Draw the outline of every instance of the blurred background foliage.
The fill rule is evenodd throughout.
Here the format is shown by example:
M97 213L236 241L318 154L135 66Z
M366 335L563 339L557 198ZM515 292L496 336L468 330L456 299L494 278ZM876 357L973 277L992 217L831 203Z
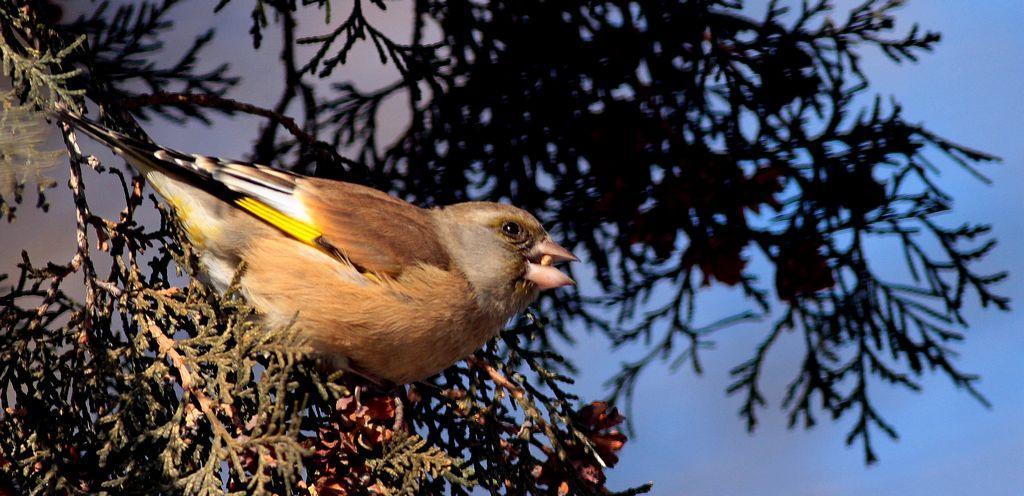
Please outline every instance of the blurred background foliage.
M314 110L317 131L338 146L354 146L369 175L368 182L424 204L443 204L473 198L504 199L534 212L570 246L585 250L601 290L596 296L544 301L542 312L562 338L572 339L565 324L579 320L607 334L615 345L649 342L650 354L627 364L610 380L612 400L628 399L639 373L653 361L688 362L700 373L700 349L712 332L740 319L771 313L778 316L749 360L737 365L730 392L746 398L741 414L752 430L764 401L758 385L764 358L781 332L801 332L807 351L784 398L791 424L813 425L818 415L859 417L848 439L861 441L867 462L872 462L871 429L895 434L869 400L869 378L917 390L914 378L927 369L939 370L980 400L972 376L953 365L949 343L960 340L965 299L973 295L984 306L1007 309L1007 300L990 289L1006 274L975 273L971 264L995 246L985 225L944 226L934 218L951 207L952 200L932 179L941 167L963 167L985 180L974 166L993 157L957 144L903 119L898 101L859 105L870 85L858 64L861 50L879 48L896 64L914 60L939 42L939 34L913 27L906 33L892 32L899 1L867 1L848 12L836 12L828 2L770 2L763 18L747 18L739 1L600 2L580 4L517 2L417 2L412 45L385 45L368 28L365 36L379 47L381 58L401 63L403 79L368 94L344 83ZM751 308L707 323L693 320L699 288L713 284L739 286L751 298ZM362 32L359 8L333 34L299 41L320 45L310 69L326 75ZM400 90L408 94L412 123L394 144L383 147L374 139L381 100ZM864 248L874 238L891 238L901 247L909 275L905 281L874 272ZM759 280L747 267L755 256L769 263L769 281ZM422 42L435 24L442 32L436 44ZM937 150L941 163L925 158Z

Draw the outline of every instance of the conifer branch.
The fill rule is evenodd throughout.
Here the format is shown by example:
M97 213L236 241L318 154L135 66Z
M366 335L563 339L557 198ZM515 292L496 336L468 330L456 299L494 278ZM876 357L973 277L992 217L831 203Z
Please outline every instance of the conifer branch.
M698 374L713 334L737 322L772 316L752 357L735 367L729 393L740 395L740 416L752 430L767 399L760 386L771 348L794 335L805 350L782 401L791 425L813 426L821 416L855 419L846 441L860 443L869 464L876 459L874 434L897 435L873 400L879 382L917 391L920 375L933 368L982 402L976 376L958 369L953 343L964 338L969 299L1003 310L1010 303L993 288L1006 274L980 272L976 265L995 245L986 225L945 226L935 218L953 202L934 178L947 163L983 177L977 166L995 159L906 121L897 103L859 106L870 83L860 67L860 51L875 46L899 63L933 49L939 35L916 28L893 34L895 1L871 0L838 17L828 1L773 3L763 18L748 18L730 1L578 4L416 1L409 42L393 39L366 14L385 3L357 1L338 26L321 35L296 40L300 8L310 4L330 15L330 2L255 1L250 16L254 46L259 46L269 24L280 21L284 85L273 109L259 107L227 96L239 80L209 54L213 32L201 34L170 64L160 50L174 24L176 1L144 2L111 10L104 2L78 22L51 22L46 1L0 2L0 69L12 79L11 108L98 107L104 125L143 139L137 120L155 116L177 123L204 123L209 110L270 120L254 141L254 157L302 172L367 184L428 206L474 199L508 200L535 213L566 244L585 252L598 282L586 295L551 296L485 349L421 384L386 392L343 373L328 374L290 328L262 328L237 291L215 292L201 283L202 266L169 207L146 199L141 179L104 166L81 150L75 133L62 124L75 214L75 247L70 261L39 263L27 252L0 292L0 391L0 488L39 493L152 491L179 493L467 493L475 488L497 494L608 494L605 477L626 440L617 408L602 402L585 403L571 393L573 362L554 351L554 343L574 341L580 323L601 331L613 346L647 346L609 381L613 400L628 403L641 374L663 364L673 371L688 362ZM400 78L364 91L340 71L361 41L371 41L382 63L395 65ZM704 325L698 320L701 288L714 284L735 286L752 306ZM911 277L897 281L879 270L866 248L876 238L899 242ZM382 111L398 95L406 95L411 124L391 143L383 143ZM124 208L108 217L90 207L89 198L120 191ZM771 268L767 285L747 265L755 255ZM10 219L24 183L19 174L13 202L4 197L0 209ZM138 225L138 212L159 213L159 226ZM21 157L46 157L33 137ZM75 298L77 276L82 276L83 301ZM314 47L305 60L298 44Z

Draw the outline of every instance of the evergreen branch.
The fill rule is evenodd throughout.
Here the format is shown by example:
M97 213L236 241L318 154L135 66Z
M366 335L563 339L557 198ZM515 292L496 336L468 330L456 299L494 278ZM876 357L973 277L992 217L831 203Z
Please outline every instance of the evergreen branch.
M308 145L314 145L318 143L316 137L307 133L291 118L274 111L216 95L207 94L167 93L159 93L138 95L121 100L118 104L128 110L134 110L141 107L170 105L175 106L195 106L218 109L229 113L237 111L259 116L269 119L285 128L298 140Z
M84 89L67 88L68 82L82 73L80 69L53 72L53 68L60 66L69 55L80 48L85 41L85 36L78 37L67 46L57 51L39 50L12 40L14 36L10 29L0 29L0 71L11 79L12 86L29 101L43 108L49 108L57 102L67 105L73 105L76 99L84 94ZM5 12L1 18L11 19Z
M340 155L328 144L318 140L315 136L304 131L292 118L275 111L215 95L207 94L157 93L134 96L120 101L120 105L126 110L134 110L142 107L153 106L159 107L167 105L183 107L188 106L195 106L218 109L230 113L236 111L264 117L285 128L301 143L314 152L317 158L334 166L345 165L364 168L362 164L346 158Z

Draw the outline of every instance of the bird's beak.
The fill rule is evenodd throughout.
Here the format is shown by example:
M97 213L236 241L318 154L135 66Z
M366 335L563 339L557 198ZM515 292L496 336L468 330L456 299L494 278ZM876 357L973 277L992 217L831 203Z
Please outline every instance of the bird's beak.
M532 282L541 290L551 289L576 284L569 276L552 266L552 264L560 262L576 261L580 260L569 251L549 238L546 238L534 246L528 258L525 279Z

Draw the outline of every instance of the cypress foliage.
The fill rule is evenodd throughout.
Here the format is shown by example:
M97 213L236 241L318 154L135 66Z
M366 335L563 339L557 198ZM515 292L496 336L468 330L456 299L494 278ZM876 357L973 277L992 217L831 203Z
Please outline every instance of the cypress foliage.
M251 151L258 162L375 186L428 206L476 198L507 199L536 214L571 246L583 247L597 275L597 296L549 296L484 349L424 383L388 391L322 369L290 328L263 328L237 292L216 293L199 282L197 259L171 213L145 190L141 180L83 153L73 130L61 126L75 207L76 247L69 261L41 261L24 252L17 272L0 278L0 488L31 494L103 493L468 494L476 487L495 494L611 494L604 477L626 440L614 402L628 402L640 374L659 361L701 369L699 352L716 329L759 314L776 318L751 358L735 368L731 392L743 397L741 415L752 429L765 402L759 380L767 353L786 331L797 331L807 348L783 403L793 424L813 425L818 414L859 418L846 442L860 441L870 463L874 431L896 436L868 395L879 381L917 390L916 376L934 368L980 399L973 376L956 368L948 343L961 339L962 312L969 290L984 304L1006 309L1009 302L991 289L1005 274L979 274L971 266L995 245L985 226L946 227L933 218L952 202L930 179L945 162L969 168L993 159L903 120L898 104L857 106L869 83L858 67L858 50L875 46L899 63L931 49L940 37L915 27L904 37L892 37L896 1L867 1L839 22L825 0L791 9L774 0L762 18L749 18L734 1L548 2L415 1L410 41L396 41L369 22L366 12L389 7L380 0L355 0L339 19L329 0L254 0L249 21L255 49L270 29L280 31L285 89L271 110L226 97L238 81L226 63L199 71L213 32L200 35L178 61L161 58L161 40L173 27L174 0L112 7L103 1L85 18L67 21L57 7L41 0L0 0L0 63L11 84L0 125L1 179L0 212L11 222L27 181L39 185L39 206L45 206L43 168L58 155L41 147L41 122L55 107L96 110L106 126L146 139L136 119L158 118L194 125L214 113L245 114L267 119ZM553 351L557 340L572 341L572 322L602 331L615 346L644 342L649 352L611 377L609 402L586 403L571 393L573 362ZM382 62L398 68L400 79L368 93L337 77L357 43L372 44ZM751 299L751 309L708 324L694 321L699 287L714 283L737 286ZM864 244L879 236L898 240L913 280L891 282L873 271ZM377 123L383 101L405 96L413 120L392 145L379 143ZM296 37L297 12L314 8L341 21L309 38ZM93 190L119 190L124 208L112 219L92 212L85 173ZM774 271L772 284L761 284L746 266L756 252ZM161 213L159 226L139 225L136 214L151 207ZM306 61L295 52L301 44L314 48Z

